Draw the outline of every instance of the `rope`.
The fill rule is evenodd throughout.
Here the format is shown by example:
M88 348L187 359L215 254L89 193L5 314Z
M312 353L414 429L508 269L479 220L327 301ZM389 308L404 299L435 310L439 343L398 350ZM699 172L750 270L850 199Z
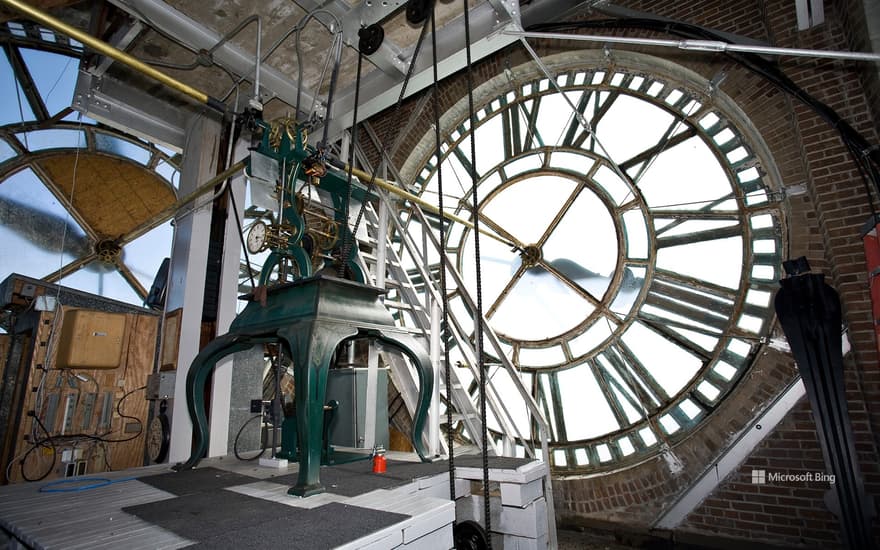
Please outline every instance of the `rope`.
M449 349L446 343L446 335L448 328L448 300L445 262L441 258L439 279L442 302L442 318L440 327L441 341L444 349L446 396L447 440L449 468L450 500L456 501L455 479L454 442L452 424L452 390L450 356ZM438 70L435 18L436 10L436 3L432 6L431 21L433 63L432 64L433 73L432 100L435 136L435 155L437 159L438 209L440 214L439 221L439 232L441 247L446 241L446 221L443 216L444 206L444 199L442 173L442 158L440 128Z
M430 19L426 18L422 28L414 50L397 100L392 118L396 117L401 108L408 84L414 71L415 65L423 43ZM381 162L375 164L371 172L365 195L370 195L375 187L379 168ZM355 235L362 220L367 202L365 199L361 204L356 220L351 230L352 240ZM352 246L349 246L347 252L344 252L341 259L343 265L347 264ZM381 143L380 154L385 156L387 148ZM351 173L353 169L352 163L349 163L348 172ZM356 146L356 142L352 142L352 149ZM391 142L396 141L397 133L394 138ZM398 126L397 134L401 130Z
M479 401L481 421L483 482L483 492L485 523L485 529L487 533L491 532L490 502L489 493L488 435L486 405L486 387L487 383L483 352L483 315L480 240L479 226L480 222L476 169L476 120L473 93L473 77L470 24L468 0L464 0L464 16L466 63L467 68L466 73L468 96L468 107L471 135L470 144L472 192L472 207L474 226L474 248L476 279L475 350L477 354L477 364L480 374L480 397ZM492 550L492 544L490 536L487 540L487 549Z

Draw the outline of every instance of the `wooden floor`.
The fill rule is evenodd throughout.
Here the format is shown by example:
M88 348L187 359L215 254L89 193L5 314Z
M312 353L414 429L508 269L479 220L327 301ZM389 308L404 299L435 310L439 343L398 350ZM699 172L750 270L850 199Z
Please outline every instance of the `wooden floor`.
M0 487L0 524L9 548L17 548L16 544L31 548L96 549L136 549L183 548L196 543L122 511L127 507L175 498L172 494L136 479L171 470L165 465L83 476L87 478L105 478L110 481L103 486L74 492L39 492L46 482L19 484ZM455 503L441 497L442 490L431 490L432 486L448 488L448 475L432 475L393 489L379 489L358 496L348 497L328 492L304 499L287 495L287 486L271 482L270 476L296 472L296 464L282 471L228 458L204 459L199 467L211 467L248 475L262 480L223 489L254 497L306 509L334 502L409 515L406 520L335 547L349 549L437 548L446 549L453 547L451 526L455 516ZM80 483L50 487L81 487ZM392 456L388 458L407 459L408 455ZM0 548L4 541L0 534Z

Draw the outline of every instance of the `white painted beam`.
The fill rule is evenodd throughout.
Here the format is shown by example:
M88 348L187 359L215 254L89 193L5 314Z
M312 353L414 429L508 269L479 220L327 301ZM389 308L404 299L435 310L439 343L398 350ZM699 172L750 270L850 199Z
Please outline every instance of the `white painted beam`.
M672 506L662 513L653 526L660 529L674 529L679 525L734 471L749 457L754 450L775 428L805 394L805 388L799 377L791 386L780 394L777 399L740 433L735 442L725 450L719 459L708 467L702 476L674 502Z
M217 335L227 334L230 325L237 315L238 289L240 267L241 243L231 198L227 206L227 214L218 302ZM229 355L219 362L214 372L211 390L211 402L209 422L209 440L208 457L228 455L233 359L234 355ZM242 217L245 198L246 181L242 172L229 180L230 193L234 195L235 203L239 208L238 215ZM250 152L246 143L240 141L235 150L232 164L247 157Z
M199 351L211 220L210 201L206 207L198 208L175 219L175 229L168 292L166 302L166 312L183 309L179 320L180 328L177 361L176 382L172 407L172 423L169 459L172 463L189 459L192 447L192 425L187 408L185 388L186 377L192 363ZM187 135L190 141L184 149L181 166L180 193L188 194L217 173L217 162L220 145L220 127L218 123L202 116L193 116L187 125ZM174 343L164 342L166 347Z

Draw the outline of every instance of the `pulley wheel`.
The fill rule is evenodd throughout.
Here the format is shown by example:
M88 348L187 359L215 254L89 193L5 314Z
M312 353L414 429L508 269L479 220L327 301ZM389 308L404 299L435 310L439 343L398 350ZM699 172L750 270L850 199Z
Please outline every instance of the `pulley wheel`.
M430 0L410 0L407 2L406 13L406 17L408 22L413 25L421 25L427 18L429 16L432 5Z
M358 31L359 41L358 48L361 53L365 55L371 55L377 51L383 42L384 36L384 30L382 26L377 23L362 28Z
M488 539L485 531L481 525L474 521L470 520L456 523L453 532L454 542L454 546L456 550L483 550L488 548Z

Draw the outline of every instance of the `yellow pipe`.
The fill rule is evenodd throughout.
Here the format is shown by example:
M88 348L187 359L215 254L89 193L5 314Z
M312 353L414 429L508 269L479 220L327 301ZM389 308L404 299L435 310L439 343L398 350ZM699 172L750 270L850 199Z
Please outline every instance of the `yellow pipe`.
M161 72L130 55L86 33L79 30L20 0L0 0L4 4L43 24L56 30L80 42L91 49L101 54L114 59L147 76L152 78L200 102L220 111L225 111L225 104Z
M218 185L246 167L246 161L240 161L222 172L201 185L196 189L155 215L149 220L134 228L121 239L121 244L126 244L134 240L163 223L183 208L194 201L201 196L213 190Z
M392 183L375 176L374 181L375 185L391 193L410 201L435 214L439 214L451 221L462 224L471 229L476 229L473 223L457 216L446 212L441 213L439 208L415 195L401 189ZM369 182L373 176L359 169L346 166L345 170L351 170L352 174L356 176L365 183ZM496 235L481 228L479 232L510 247L517 247L517 243L512 243Z

